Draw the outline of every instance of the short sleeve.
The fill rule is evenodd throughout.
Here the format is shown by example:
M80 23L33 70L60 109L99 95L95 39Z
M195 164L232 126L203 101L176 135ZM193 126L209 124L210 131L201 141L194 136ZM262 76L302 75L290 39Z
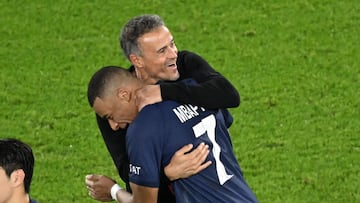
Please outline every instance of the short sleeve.
M129 181L138 185L150 187L159 187L160 183L161 166L162 148L164 136L164 128L160 111L157 104L144 107L133 122L129 127L126 137L129 160Z

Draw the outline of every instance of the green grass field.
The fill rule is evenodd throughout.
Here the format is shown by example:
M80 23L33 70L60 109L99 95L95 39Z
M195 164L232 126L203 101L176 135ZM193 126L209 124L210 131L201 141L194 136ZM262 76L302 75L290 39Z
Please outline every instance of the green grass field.
M88 197L84 182L84 176L89 173L99 173L114 177L120 181L97 128L94 114L87 103L86 94L88 80L97 69L105 65L129 65L120 51L118 37L121 26L131 17L145 13L156 13L162 16L174 35L178 48L194 51L204 57L217 70L227 77L236 87L241 95L242 102L239 108L231 109L235 122L230 129L236 154L249 184L262 203L286 202L360 202L360 33L360 3L354 0L343 1L327 0L261 1L230 0L218 1L203 0L197 1L184 0L174 1L147 0L137 3L130 1L72 0L45 1L5 0L0 2L1 23L0 42L0 69L0 104L1 114L0 137L17 137L33 146L36 163L31 195L41 203L97 202Z

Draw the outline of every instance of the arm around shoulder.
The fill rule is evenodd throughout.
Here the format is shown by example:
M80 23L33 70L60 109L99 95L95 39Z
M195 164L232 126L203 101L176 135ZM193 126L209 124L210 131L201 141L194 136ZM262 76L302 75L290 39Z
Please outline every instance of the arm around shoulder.
M181 82L169 83L160 83L161 95L163 100L174 100L183 103L187 103L201 106L212 109L223 108L232 108L240 105L240 96L236 88L221 74L213 69L208 62L198 55L194 53L186 51L180 51L178 57L177 63L180 76L180 80L191 78L195 80L198 84L189 84Z

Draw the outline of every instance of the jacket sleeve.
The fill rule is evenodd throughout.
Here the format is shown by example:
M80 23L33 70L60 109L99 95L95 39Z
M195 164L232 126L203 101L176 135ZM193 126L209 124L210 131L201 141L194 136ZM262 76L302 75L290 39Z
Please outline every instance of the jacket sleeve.
M126 151L126 129L120 129L116 131L113 131L107 121L103 119L96 114L97 123L105 143L108 150L118 171L120 177L126 184L126 186L129 192L129 175L128 177L129 169L129 162L128 157Z
M216 71L200 56L188 51L179 52L177 64L180 75L179 81L188 78L192 78L198 82L198 84L188 84L176 82L164 83L160 83L161 94L163 100L174 100L183 103L188 103L213 109L222 108L230 108L240 106L240 95L236 89L226 78Z

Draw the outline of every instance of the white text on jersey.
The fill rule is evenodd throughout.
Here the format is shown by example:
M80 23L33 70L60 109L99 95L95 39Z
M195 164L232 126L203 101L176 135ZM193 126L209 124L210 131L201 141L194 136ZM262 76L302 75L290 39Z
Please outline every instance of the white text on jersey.
M131 174L132 173L138 175L140 174L140 171L141 167L132 165L133 164L129 164L129 169Z
M182 123L183 123L190 119L199 115L198 111L198 107L197 106L193 106L189 104L184 104L186 105L181 105L173 109L173 111L176 115L180 121ZM203 110L204 111L202 107L201 110Z

